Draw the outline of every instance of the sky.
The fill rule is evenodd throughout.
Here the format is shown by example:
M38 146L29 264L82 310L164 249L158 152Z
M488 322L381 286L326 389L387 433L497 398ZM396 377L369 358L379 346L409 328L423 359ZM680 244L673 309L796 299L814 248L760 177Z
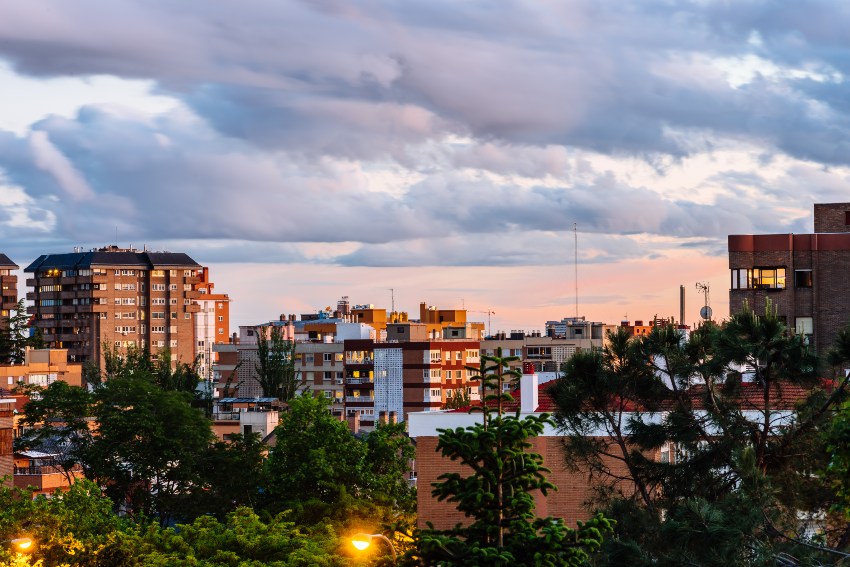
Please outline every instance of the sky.
M206 0L29 0L0 3L0 249L24 268L39 255L114 244L184 252L209 268L217 290L232 296L232 324L255 324L285 313L313 313L347 295L354 304L373 304L418 313L420 301L443 308L468 308L472 320L488 321L495 330L542 330L546 320L578 315L608 323L679 315L679 285L686 286L686 322L695 323L704 299L695 284L709 283L711 305L718 319L728 315L727 234L812 232L812 203L850 201L850 4L843 2L537 0L533 1L347 0L210 2Z

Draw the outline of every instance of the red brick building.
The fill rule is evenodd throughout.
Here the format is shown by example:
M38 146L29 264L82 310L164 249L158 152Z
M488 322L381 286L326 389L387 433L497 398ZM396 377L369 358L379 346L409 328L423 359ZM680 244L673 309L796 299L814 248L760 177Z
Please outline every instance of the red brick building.
M729 235L728 240L730 279L730 313L740 312L746 303L757 313L763 312L768 301L774 306L790 328L799 334L806 335L815 349L821 353L830 347L840 330L850 322L850 242L850 203L814 204L814 234Z
M20 268L4 254L0 254L0 287L2 291L0 294L0 323L9 318L11 310L15 309L18 300L17 285L18 280L17 276L11 272Z

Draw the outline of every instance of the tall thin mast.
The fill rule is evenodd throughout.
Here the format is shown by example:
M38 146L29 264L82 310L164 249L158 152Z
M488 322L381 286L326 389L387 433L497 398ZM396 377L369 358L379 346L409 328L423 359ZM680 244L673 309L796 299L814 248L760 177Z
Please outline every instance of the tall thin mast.
M574 253L575 282L575 317L578 318L579 316L578 301L578 255L577 232L577 225L578 224L574 223Z

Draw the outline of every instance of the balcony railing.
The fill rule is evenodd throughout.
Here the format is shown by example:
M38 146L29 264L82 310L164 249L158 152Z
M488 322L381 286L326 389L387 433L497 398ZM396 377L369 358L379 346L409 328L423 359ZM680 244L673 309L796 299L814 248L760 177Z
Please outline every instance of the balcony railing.
M346 379L346 383L350 384L354 384L373 383L374 379L370 377L350 377Z
M345 396L346 402L355 402L370 403L374 403L374 398L365 396Z

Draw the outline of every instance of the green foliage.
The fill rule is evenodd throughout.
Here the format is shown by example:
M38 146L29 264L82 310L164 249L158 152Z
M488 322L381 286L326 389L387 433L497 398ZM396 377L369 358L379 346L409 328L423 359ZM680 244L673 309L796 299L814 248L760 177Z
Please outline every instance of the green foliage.
M39 395L31 396L24 409L24 416L21 423L25 428L24 433L14 442L17 450L34 449L55 454L58 466L63 470L69 485L74 479L70 471L81 463L83 452L92 441L88 418L93 414L93 395L84 388L69 385L63 381L55 381L45 388L29 387L30 391Z
M94 391L93 415L98 425L97 433L83 452L83 463L86 476L107 487L107 493L118 503L126 506L131 515L157 516L163 523L180 516L180 499L201 482L202 471L200 465L212 439L210 424L201 412L190 406L192 395L184 391L164 390L150 369L142 364L116 373Z
M304 529L287 520L284 513L264 523L254 512L247 508L240 508L228 514L224 524L211 517L200 517L190 524L179 525L175 528L161 529L154 526L140 531L124 544L134 550L134 565L181 567L231 566L236 567L332 567L346 565L345 559L335 553L340 543L332 527L323 524Z
M815 513L828 509L832 496L818 470L827 453L819 433L841 396L825 393L817 379L817 359L802 339L788 332L771 308L762 317L746 310L720 325L707 324L694 331L688 341L673 327L656 327L649 336L631 338L622 330L610 334L603 353L579 353L564 365L564 376L549 389L557 407L556 422L564 434L567 465L588 473L598 489L594 506L608 511L618 522L618 538L605 543L605 565L665 565L739 565L772 564L776 552L797 545L800 511ZM793 387L808 388L810 396L791 411L781 397ZM662 450L670 457L666 463L652 457ZM752 381L742 382L742 370L748 369ZM794 554L804 555L797 546Z
M181 509L184 518L193 518L203 515L209 515L223 521L226 515L240 507L254 508L258 503L264 484L263 470L265 446L256 432L247 435L233 434L228 442L218 441L213 443L199 461L199 468L203 472L198 485L193 487L187 498L183 501Z
M104 562L105 557L112 554L119 532L129 528L128 524L112 512L112 502L101 495L98 487L89 481L81 480L76 483L61 497L48 498L40 497L33 499L31 493L17 489L0 488L0 539L5 540L20 537L28 537L34 540L31 559L25 562L19 557L17 564L5 546L0 545L0 565L33 565L42 560L48 565L86 566L115 565L112 561Z
M376 431L362 437L353 436L345 423L332 415L324 398L303 395L292 399L276 430L276 445L271 448L266 465L267 490L263 505L272 514L284 509L292 510L291 518L300 524L314 524L329 519L342 529L373 530L382 525L401 531L406 531L413 522L412 514L415 507L415 491L407 482L413 448L401 425L379 425Z
M254 329L257 336L257 352L259 361L255 366L256 377L264 396L277 398L283 401L288 401L296 396L297 388L303 383L299 379L299 374L295 366L295 342L284 339L280 328L273 325Z
M42 336L38 331L33 337L29 337L29 321L23 297L18 302L13 310L15 315L11 315L0 323L0 363L22 364L25 360L25 347L43 348L44 344Z
M516 356L503 356L502 348L498 346L495 356L481 356L479 367L465 366L471 375L478 377L481 396L483 406L473 406L470 411L483 411L484 415L483 420L486 429L490 413L487 409L490 405L495 405L497 416L503 413L504 404L513 402L514 400L509 391L522 375L520 370L510 368L510 363L521 360Z
M576 566L585 564L591 553L599 549L604 533L612 531L613 523L600 514L588 522L579 524L576 530L567 527L560 519L534 517L534 491L545 493L556 488L547 479L542 457L528 450L533 446L528 440L539 435L550 421L548 415L525 417L501 415L503 398L502 379L514 371L503 372L508 360L498 354L495 358L484 357L480 370L485 389L497 390L490 397L495 409L484 405L482 424L451 430L441 430L437 448L444 458L459 461L471 474L452 472L441 475L431 494L439 500L454 503L471 521L448 530L423 529L418 535L419 553L425 564L447 566L498 566L517 565Z
M461 387L447 392L447 397L446 401L443 405L443 409L460 409L468 407L471 405L471 401L469 392L467 388ZM452 395L448 395L450 391Z

